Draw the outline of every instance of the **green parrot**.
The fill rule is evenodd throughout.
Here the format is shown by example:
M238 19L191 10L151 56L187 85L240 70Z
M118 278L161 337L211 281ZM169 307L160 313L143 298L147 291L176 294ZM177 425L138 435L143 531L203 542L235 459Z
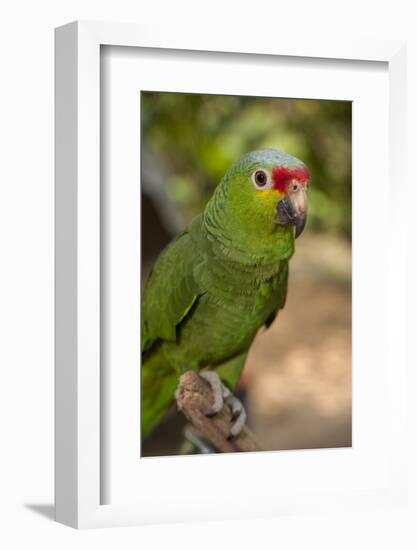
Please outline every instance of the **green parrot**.
M188 228L171 242L157 260L145 286L142 301L141 329L142 363L141 383L142 393L142 438L147 437L163 418L174 399L180 375L191 369L199 372L212 385L215 394L212 414L222 409L223 400L230 400L235 419L231 435L236 435L244 424L245 416L243 408L233 395L244 366L248 351L259 329L263 326L269 327L286 300L289 261L294 251L294 241L304 229L307 211L308 168L299 160L275 149L260 149L246 154L229 169L215 190L204 211L189 224Z

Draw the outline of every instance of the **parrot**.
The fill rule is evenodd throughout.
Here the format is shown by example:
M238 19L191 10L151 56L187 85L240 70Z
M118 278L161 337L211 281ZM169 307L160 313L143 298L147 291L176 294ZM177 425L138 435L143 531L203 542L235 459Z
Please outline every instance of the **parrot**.
M143 291L141 313L141 428L142 440L149 436L161 422L174 401L179 378L185 371L192 370L207 380L213 390L214 398L212 414L219 412L226 401L231 406L234 421L230 436L237 436L246 421L246 414L241 403L233 394L243 370L250 346L261 327L269 327L286 302L289 261L295 251L295 239L303 232L307 217L307 193L310 181L308 168L302 161L284 152L271 148L263 148L247 153L231 166L216 187L203 212L193 219L185 230L170 242L154 264Z

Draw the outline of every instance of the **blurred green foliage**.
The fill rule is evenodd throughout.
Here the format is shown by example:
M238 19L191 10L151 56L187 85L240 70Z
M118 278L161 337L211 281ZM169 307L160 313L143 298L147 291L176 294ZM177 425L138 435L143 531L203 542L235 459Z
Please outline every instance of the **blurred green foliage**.
M184 218L188 220L203 209L214 188L227 170L241 155L251 150L264 147L272 147L282 150L303 160L310 170L311 180L309 195L309 228L318 231L330 231L350 238L351 230L351 102L342 101L266 98L153 92L141 92L142 142L162 164L167 177L167 184L170 195Z

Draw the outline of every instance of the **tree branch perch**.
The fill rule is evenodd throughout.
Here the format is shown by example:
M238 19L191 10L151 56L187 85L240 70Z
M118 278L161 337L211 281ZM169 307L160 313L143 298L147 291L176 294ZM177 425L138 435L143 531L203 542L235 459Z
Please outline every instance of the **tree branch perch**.
M177 403L178 407L192 424L197 435L210 443L217 451L226 453L235 452L242 452L257 451L261 450L250 429L246 425L236 437L229 438L230 431L233 423L232 413L230 407L225 403L223 409L217 414L211 417L206 416L212 408L213 400L213 393L209 384L194 371L188 371L180 377L179 385L176 394Z

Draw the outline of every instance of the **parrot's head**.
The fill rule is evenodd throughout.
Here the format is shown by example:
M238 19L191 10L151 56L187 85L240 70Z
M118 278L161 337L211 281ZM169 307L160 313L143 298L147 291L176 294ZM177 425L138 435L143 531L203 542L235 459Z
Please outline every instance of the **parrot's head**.
M260 236L275 232L280 228L285 228L294 233L296 238L301 234L305 226L307 214L307 191L309 183L309 172L303 162L288 154L274 149L259 149L245 155L233 165L226 175L222 183L225 187L225 200L228 204L228 215L234 218L234 227L243 226Z
M290 257L294 250L294 239L300 235L305 227L307 215L307 191L309 183L309 172L303 162L288 154L274 149L260 149L251 152L240 158L226 173L206 207L204 214L204 222L207 229L215 238L222 239L224 244L232 242L238 250L246 251L251 255L270 259Z
M221 200L215 200L217 210L222 211L222 218L236 235L242 235L246 241L256 241L256 247L271 246L276 239L290 243L301 234L305 226L307 217L307 191L309 183L309 174L306 165L296 158L275 149L260 149L246 154L232 166L223 179L218 189ZM254 242L252 248L256 248Z

